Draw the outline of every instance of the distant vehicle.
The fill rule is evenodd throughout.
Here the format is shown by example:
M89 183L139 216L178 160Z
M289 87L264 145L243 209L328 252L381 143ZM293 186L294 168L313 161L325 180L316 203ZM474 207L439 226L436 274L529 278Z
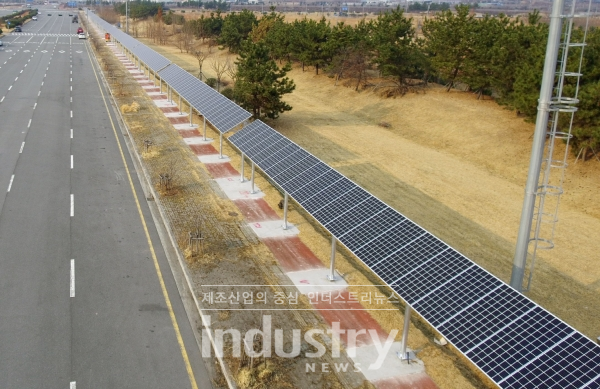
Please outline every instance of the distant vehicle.
M33 15L32 20L37 21L38 20L37 16L34 16Z
M82 32L78 34L78 39L86 39L86 37L85 33Z
M51 14L49 13L46 15L51 16Z
M0 47L4 46L3 45L3 43L0 39Z
M20 26L16 26L13 31L14 32L22 32L22 30Z
M72 23L78 23L78 17L76 14L72 19Z
M73 14L69 13L68 16L73 16Z
M77 34L81 34L85 32L84 31L82 27L79 27L77 30Z
M63 15L59 13L58 16L62 16Z

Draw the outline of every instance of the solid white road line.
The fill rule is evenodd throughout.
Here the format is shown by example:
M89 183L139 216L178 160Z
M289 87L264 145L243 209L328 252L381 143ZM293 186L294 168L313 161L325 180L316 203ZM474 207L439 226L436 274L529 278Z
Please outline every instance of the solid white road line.
M74 381L72 382L70 382L70 388L68 389L76 389L76 382Z
M26 142L22 142L22 143L19 153L22 153L25 143Z
M69 195L71 196L71 200L70 215L72 218L74 215L74 196L73 194Z
M14 178L14 173L11 177L8 188L7 192L10 192L13 182Z
M74 259L71 259L70 268L71 269L70 274L70 297L75 297L75 272Z
M71 155L71 169L73 169L73 155Z

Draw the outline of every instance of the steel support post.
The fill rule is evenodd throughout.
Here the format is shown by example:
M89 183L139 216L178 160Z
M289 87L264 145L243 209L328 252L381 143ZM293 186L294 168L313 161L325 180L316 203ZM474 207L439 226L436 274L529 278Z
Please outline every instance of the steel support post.
M181 100L181 95L179 95L179 100L178 107L180 111L180 115L183 115Z
M283 229L286 230L288 229L287 217L288 207L288 193L286 192L284 192L284 202L283 206L284 216L284 222Z
M222 151L223 137L223 133L220 133L219 139L220 137L219 154L219 158L222 159L223 157Z
M240 181L243 183L245 181L244 176L244 160L245 156L243 152L241 154L241 170Z
M203 140L205 141L207 140L206 135L206 119L204 115L203 118Z
M190 109L189 115L190 123L190 127L194 126L193 125L192 120L192 107L190 102L189 107L189 111Z
M255 193L254 181L255 171L255 166L254 162L252 162L251 173L251 189L250 193L253 194Z
M409 329L410 321L411 309L410 304L406 303L404 318L404 322L402 338L401 349L401 359L407 359L409 358L406 358L407 352L407 341Z
M335 265L336 247L337 239L333 236L332 235L331 245L330 266L330 271L328 276L327 277L328 280L332 282L338 280L338 278L335 274Z

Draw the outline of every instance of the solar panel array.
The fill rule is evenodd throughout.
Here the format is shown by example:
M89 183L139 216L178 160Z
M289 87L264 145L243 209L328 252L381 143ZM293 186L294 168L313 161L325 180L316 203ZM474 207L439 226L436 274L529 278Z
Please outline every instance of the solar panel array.
M291 196L324 227L400 296L422 317L489 377L502 388L600 388L600 347L584 336L491 274L306 151L261 121L256 121L229 137L230 141L262 169L271 179Z
M262 122L255 121L231 136L230 141L251 159L278 185L287 192L324 227L400 296L420 315L490 378L502 388L600 388L600 348L590 340L456 251L452 248ZM226 132L248 118L250 114L223 101L224 97L176 65L172 64L159 72L160 76L222 132ZM165 61L157 60L151 49L142 49L139 42L91 13L93 20L156 71Z
M251 114L188 72L171 62L166 58L96 15L90 12L88 17L107 32L111 34L112 38L120 43L142 62L155 72L184 99L205 118L214 127L221 133L226 133L250 118Z

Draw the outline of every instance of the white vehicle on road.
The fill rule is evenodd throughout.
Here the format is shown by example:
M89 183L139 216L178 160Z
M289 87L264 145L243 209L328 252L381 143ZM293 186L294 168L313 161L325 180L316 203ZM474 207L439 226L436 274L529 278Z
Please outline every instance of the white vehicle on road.
M78 39L86 39L86 37L85 33L79 33L78 35Z

